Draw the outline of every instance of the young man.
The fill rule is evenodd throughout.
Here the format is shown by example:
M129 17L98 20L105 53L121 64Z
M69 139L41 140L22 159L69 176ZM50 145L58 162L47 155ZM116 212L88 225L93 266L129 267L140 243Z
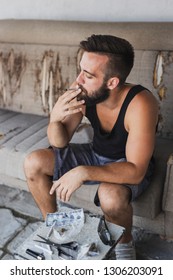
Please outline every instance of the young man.
M134 53L133 48L128 41L114 36L104 35L93 35L79 44L83 53L80 63L81 72L72 86L57 101L50 115L50 122L48 126L48 138L52 149L39 150L32 153L25 159L25 172L30 190L42 213L44 218L48 212L56 212L56 194L58 199L66 202L70 200L71 195L87 181L95 181L100 182L97 194L94 200L96 204L100 206L107 221L126 227L126 232L116 248L117 259L135 259L135 253L132 242L131 228L132 224L132 207L130 202L136 199L148 186L150 182L153 168L152 156L155 142L155 134L158 117L158 107L155 99L151 92L139 85L126 84L126 79L132 69L134 60ZM86 115L94 129L93 144L75 145L68 144L82 119L83 115Z

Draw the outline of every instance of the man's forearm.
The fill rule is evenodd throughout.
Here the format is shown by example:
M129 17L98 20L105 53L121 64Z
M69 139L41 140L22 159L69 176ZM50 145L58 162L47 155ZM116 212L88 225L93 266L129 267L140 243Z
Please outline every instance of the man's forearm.
M48 138L50 145L54 146L55 147L61 148L65 147L68 143L69 141L69 137L65 127L61 122L50 122L48 126L47 132Z
M84 181L97 181L110 183L123 184L136 184L140 183L144 176L145 172L142 168L138 168L135 164L128 162L116 162L118 163L113 163L103 166L81 166L77 167Z

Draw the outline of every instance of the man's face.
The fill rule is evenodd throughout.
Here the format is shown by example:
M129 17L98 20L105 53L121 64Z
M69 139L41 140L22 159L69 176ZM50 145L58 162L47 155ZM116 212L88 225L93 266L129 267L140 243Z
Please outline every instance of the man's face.
M110 91L107 87L107 83L103 82L99 89L95 90L96 91L92 91L91 90L90 95L87 91L83 86L79 84L79 86L82 90L82 92L78 95L77 99L80 100L85 100L85 104L86 106L90 106L95 105L104 101L109 97Z
M107 86L107 82L105 79L105 73L104 73L107 61L108 61L108 57L104 55L100 55L98 54L85 52L82 58L80 63L81 71L78 77L77 78L77 82L82 91L78 96L79 101L81 99L85 100L85 104L89 106L102 102L108 98L109 96L110 91Z

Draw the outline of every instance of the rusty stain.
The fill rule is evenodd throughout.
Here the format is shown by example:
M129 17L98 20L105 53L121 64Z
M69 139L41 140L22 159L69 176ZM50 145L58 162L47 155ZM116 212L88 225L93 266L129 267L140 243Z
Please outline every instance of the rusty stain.
M167 88L163 86L159 89L158 94L159 98L161 101L166 98L166 92Z
M7 65L7 70L9 78L9 81L11 89L11 94L13 95L17 90L20 86L23 75L26 69L26 65L27 63L26 58L23 54L19 53L20 54L15 54L13 49L12 48L8 56Z
M49 92L48 101L49 111L52 111L54 102L53 95L53 72L54 71L50 70L49 79Z
M14 59L15 57L14 50L12 49L9 54L7 62L7 70L9 74L10 80L12 78L14 70Z
M162 133L163 125L164 121L163 117L161 113L159 113L158 120L157 130L157 134L161 135Z
M48 55L47 52L46 52L43 59L42 75L42 86L41 93L43 108L45 111L46 103L46 98L47 82L47 65L48 57L47 59Z
M79 49L77 53L76 61L77 71L77 76L80 72L80 62L83 54L83 50L81 50Z
M37 66L35 72L36 81L39 85L40 82L40 77L41 71Z
M10 52L6 54L0 53L0 93L1 101L4 107L6 106L8 101L8 105L10 105L12 101L9 97L12 97L17 91L20 87L21 81L26 68L26 57L21 54L15 54L14 50L12 48Z
M158 123L162 123L163 121L163 117L161 113L159 113L158 118Z
M67 64L69 67L70 63L70 56L68 56L67 59Z
M3 105L5 105L7 100L6 84L5 79L5 72L3 58L2 51L0 54L0 95Z
M165 64L168 65L172 64L173 62L173 52L172 51L168 51L164 57Z
M55 57L54 56L54 51L50 49L48 52L48 56L51 58Z
M163 79L163 75L164 69L163 70L164 65L164 61L162 52L159 52L157 56L154 68L153 79L153 84L155 88L159 87L159 86L161 83Z
M40 91L41 84L41 80L40 76L41 74L41 70L36 61L35 75L36 81L35 79L34 87L34 91L36 94L35 95L36 99L37 99L39 91Z
M3 137L4 139L4 134L1 134L0 132L0 141Z
M57 92L59 96L59 93L62 89L63 91L63 86L62 77L60 63L59 53L57 53L55 68L55 84L56 94Z

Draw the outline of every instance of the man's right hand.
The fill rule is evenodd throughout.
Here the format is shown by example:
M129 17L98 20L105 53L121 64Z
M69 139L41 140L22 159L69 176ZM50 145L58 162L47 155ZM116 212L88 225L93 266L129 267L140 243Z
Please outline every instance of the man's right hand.
M67 90L64 94L59 97L50 115L50 122L62 122L67 116L78 113L82 111L82 109L81 105L85 104L84 103L84 100L77 101L77 95L81 93L81 90L77 85L75 89L74 87L74 90Z

